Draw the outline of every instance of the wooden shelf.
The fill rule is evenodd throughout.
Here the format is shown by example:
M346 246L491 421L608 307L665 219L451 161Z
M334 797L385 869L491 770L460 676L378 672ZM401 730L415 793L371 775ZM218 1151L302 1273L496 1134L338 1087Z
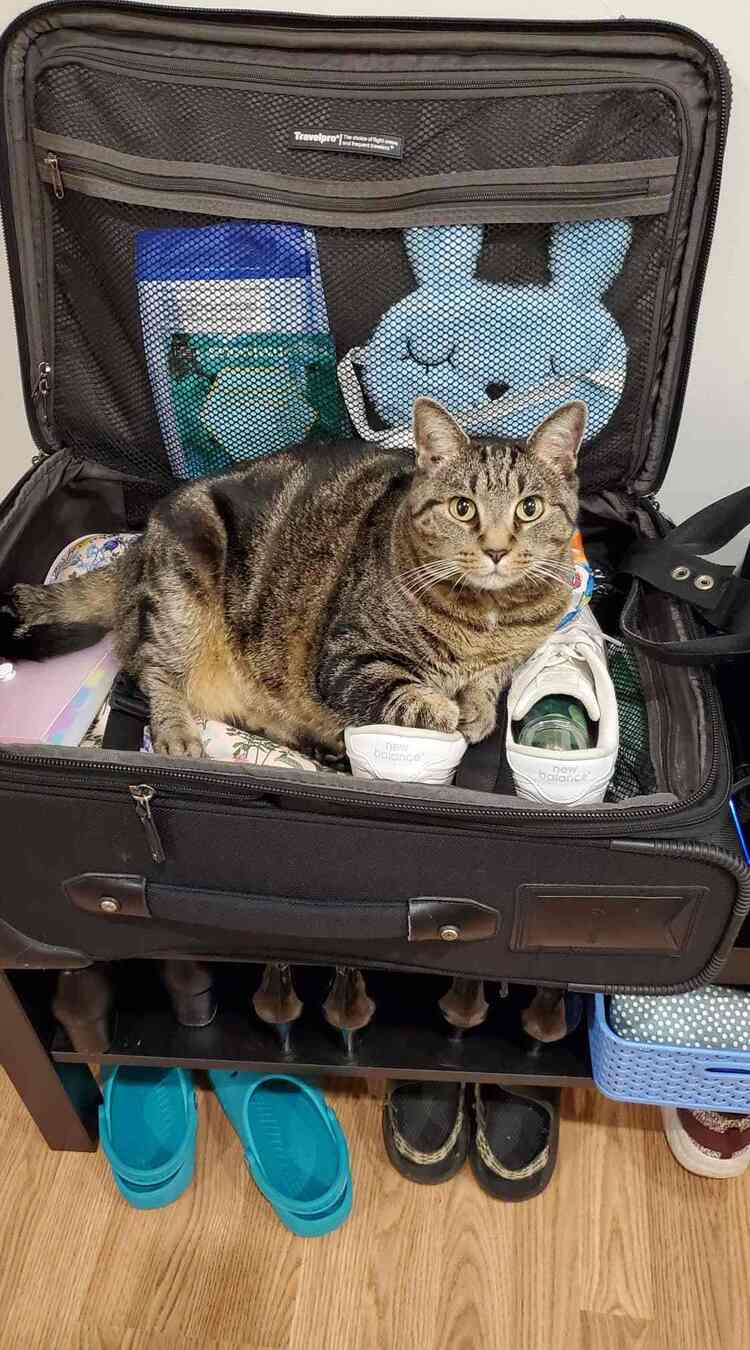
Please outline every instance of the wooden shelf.
M339 1037L324 1021L320 1008L330 979L330 970L296 970L295 981L306 1008L293 1028L290 1054L284 1054L274 1031L257 1020L249 1000L260 979L260 967L242 965L217 967L218 1012L211 1026L194 1030L177 1024L152 962L121 962L113 970L118 983L116 1035L108 1053L95 1057L102 1064L177 1066L200 1070L212 1067L265 1072L277 1070L309 1076L328 1075L486 1081L513 1084L592 1085L587 1035L584 1023L562 1042L530 1051L523 1043L519 1014L531 991L514 992L506 999L499 998L497 986L487 985L490 1012L484 1026L453 1040L435 1005L447 986L447 980L429 976L368 973L368 988L377 1005L376 1017L357 1039L352 1056L348 1056ZM75 1053L60 1028L52 1042L52 1058L61 1063L79 1063L91 1058Z

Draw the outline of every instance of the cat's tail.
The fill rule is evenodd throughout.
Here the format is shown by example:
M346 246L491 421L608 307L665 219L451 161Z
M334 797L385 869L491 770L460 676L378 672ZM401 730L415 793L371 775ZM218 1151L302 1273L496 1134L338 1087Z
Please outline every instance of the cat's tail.
M0 658L8 660L26 659L38 661L79 650L96 642L114 626L121 568L115 563L83 575L49 585L17 585L7 594L0 596Z

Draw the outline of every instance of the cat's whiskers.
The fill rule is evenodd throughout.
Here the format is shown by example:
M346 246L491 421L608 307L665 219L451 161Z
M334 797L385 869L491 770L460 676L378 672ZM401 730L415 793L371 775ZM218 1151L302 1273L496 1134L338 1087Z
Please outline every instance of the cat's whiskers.
M423 596L438 585L451 579L455 574L451 571L429 579L416 588L409 591L415 598L419 598Z
M452 589L454 591L462 589L466 583L470 574L470 570L464 570L459 573L454 582Z
M524 578L536 582L540 585L554 583L564 585L571 590L575 589L574 579L575 575L574 568L564 569L564 565L555 563L549 560L535 560L524 573Z
M396 575L388 585L385 592L387 596L398 594L410 596L414 595L414 588L418 588L424 581L432 581L436 568L441 568L449 561L438 559L406 570Z
M404 579L411 578L417 575L433 570L437 566L448 560L436 559L405 570L398 574L399 579Z
M437 561L409 569L396 575L392 584L395 588L410 589L411 585L419 585L422 581L430 578L435 575L435 568L442 565L442 559Z
M454 559L439 559L413 571L419 571L419 576L414 579L414 584L410 585L408 579L404 585L404 589L415 598L419 598L432 588L456 575L460 570L459 566Z
M573 573L565 573L554 568L542 561L538 560L530 565L528 571L533 574L562 581L572 585L573 579Z
M573 564L564 562L560 560L543 558L534 560L533 565L538 565L544 568L549 572L558 574L564 579L574 579L576 573Z

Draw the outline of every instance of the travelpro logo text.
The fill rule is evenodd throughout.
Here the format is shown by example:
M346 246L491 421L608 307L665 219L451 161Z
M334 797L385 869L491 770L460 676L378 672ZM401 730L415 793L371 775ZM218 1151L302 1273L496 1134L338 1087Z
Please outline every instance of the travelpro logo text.
M343 133L306 132L296 131L293 133L295 143L323 145L327 145L332 144L338 146L342 144Z
M397 135L321 130L302 130L296 129L291 132L290 144L293 149L321 150L357 154L391 157L401 159L403 155L403 137Z

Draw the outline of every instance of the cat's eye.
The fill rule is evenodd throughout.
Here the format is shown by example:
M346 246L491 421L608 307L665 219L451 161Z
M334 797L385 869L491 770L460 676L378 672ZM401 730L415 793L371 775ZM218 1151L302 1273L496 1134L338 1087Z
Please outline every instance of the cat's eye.
M528 523L538 520L542 515L544 511L544 501L542 497L536 495L532 495L521 499L516 508L515 514L518 520L524 523Z
M464 523L468 522L474 519L477 514L477 509L475 503L467 498L458 496L450 499L448 503L449 512L453 518Z

